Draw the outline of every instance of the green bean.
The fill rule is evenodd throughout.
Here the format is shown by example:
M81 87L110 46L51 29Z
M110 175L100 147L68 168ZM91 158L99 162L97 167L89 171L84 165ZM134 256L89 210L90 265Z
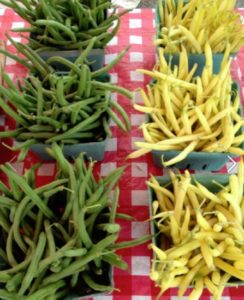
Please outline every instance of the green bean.
M88 169L86 171L83 179L81 184L80 184L78 197L79 201L79 207L82 208L84 207L85 203L85 198L86 192L90 179L91 179L94 166L94 162L90 162L89 165Z
M108 121L106 116L103 116L102 122L104 131L105 131L106 135L110 138L112 137L112 132L109 126Z
M39 43L38 46L40 48L36 49L35 48L35 52L39 54L41 57L42 52L45 52L54 51L54 52L59 50L58 48L52 47L48 47L48 46L46 47L42 46L44 47L40 47ZM29 46L31 41L34 41L29 38ZM31 47L32 49L34 48L32 47Z
M22 50L22 54L23 52L29 60L30 59L35 66L35 69L39 69L39 72L45 77L50 71L49 67L41 57L33 50L26 44L18 43L16 43L16 48Z
M29 196L25 196L20 203L15 213L13 223L11 229L13 229L13 234L16 242L20 248L24 253L26 252L27 248L22 238L19 230L21 219L20 220L23 211L26 206L30 200L30 198Z
M85 32L77 32L76 36L77 36L78 39L82 39L83 40L87 39L88 40L92 39L92 36Z
M130 221L134 221L135 219L135 218L127 214L123 213L116 213L115 216L116 219L121 219ZM110 215L110 213L104 213L100 216L109 217Z
M10 192L8 187L1 181L0 182L0 188L1 192L3 192L5 196L9 197L10 198L13 196L11 192Z
M49 58L48 57L47 64L51 64L55 62L58 62L68 67L75 72L80 75L81 75L81 71L79 67L75 64L68 60L62 57L58 56L53 56Z
M12 88L10 89L18 93L18 91L16 87L13 83L13 82L10 78L8 74L5 72L4 73L3 71L2 76L4 80L7 84L9 88Z
M37 117L40 117L42 116L43 112L43 99L42 86L40 81L38 81L37 90ZM41 125L41 119L39 118L37 120L37 125Z
M74 33L67 27L61 23L53 20L48 20L42 19L44 20L38 19L40 20L36 20L34 24L38 26L47 26L49 29L50 27L52 28L63 31L71 40L71 41L75 43L76 41L76 37Z
M103 45L107 45L112 38L117 34L120 27L121 21L119 17L118 17L116 26L115 26L111 32L107 32L107 33L106 37L102 40Z
M47 184L43 186L39 187L34 190L34 192L38 194L38 195L43 193L47 191L49 191L55 188L60 185L62 186L63 185L67 183L68 181L68 179L66 178L61 178L63 179L58 179Z
M16 208L17 207L13 206L11 207L10 208L9 216L9 220L12 224L16 210Z
M35 246L34 244L28 237L24 236L24 238L25 242L30 246L29 250L31 247L31 253L27 252L25 259L20 263L13 267L12 268L1 271L0 272L0 276L1 276L6 273L9 274L14 274L20 271L25 269L29 264L32 259L33 253L34 255Z
M70 264L68 267L57 274L53 274L48 276L43 280L43 284L47 284L58 281L59 280L67 277L80 270L90 262L101 255L103 250L104 249L110 245L114 243L118 236L117 234L113 234L106 237L91 248L89 252L84 256L82 258L78 259Z
M18 186L20 186L24 193L31 198L31 199L47 217L52 218L54 217L54 215L52 211L44 204L42 200L35 191L36 190L31 189L31 188L25 180L20 176L14 172L10 164L8 164L0 166L0 169L10 178L11 178L15 181Z
M49 198L58 193L58 192L62 192L62 191L66 190L70 192L74 192L68 189L64 187L66 186L59 186L51 190L47 191L43 193L43 197L48 199Z
M34 64L35 68L36 71L37 69L39 73L40 72L41 75L45 77L46 76L48 71L45 68L42 63L40 63L41 58L38 57L36 53L32 50L28 49L26 49L27 45L18 43L15 42L10 39L12 43L18 50L22 53Z
M17 162L23 161L27 155L29 150L29 146L24 146L26 147L22 147L22 149L21 149L17 159ZM34 139L35 143L36 143L36 142Z
M77 97L82 97L84 95L86 87L87 77L87 72L91 71L86 69L88 68L87 66L83 64L81 67L81 72L82 76L81 74L80 79L78 86L78 88L76 94Z
M0 275L0 282L2 283L9 282L7 281L11 280L12 276L8 274L4 273L6 274L2 273Z
M147 235L130 241L126 241L115 244L110 248L113 249L122 249L130 247L134 247L138 245L140 245L149 241L152 239L153 235Z
M82 18L81 11L80 11L78 6L77 8L77 2L74 0L72 0L69 2L70 6L70 12L71 10L73 17L74 15L77 20L78 26L80 29L82 26L81 27L83 19Z
M63 21L62 14L65 18L65 14L64 16L60 11L61 10L56 10L56 7L53 7L49 5L48 7L51 13L54 17L56 19L61 23L63 23L64 19Z
M114 107L120 114L124 121L125 122L126 128L129 131L131 128L131 124L128 116L126 112L123 108L123 107L119 105L116 101L111 101L110 103L112 107Z
M74 288L78 283L79 276L80 272L79 271L77 272L73 274L72 274L70 282L71 287L73 287Z
M12 206L17 206L17 202L13 200L12 199L5 196L0 195L0 206L2 207L6 207L8 208Z
M79 111L77 110L73 110L71 113L71 119L70 117L71 121L72 126L73 125L77 123L78 115L79 117Z
M50 271L54 273L57 273L61 271L62 269L61 261L59 260L57 261L56 261L53 263L52 264L50 267ZM46 270L44 270L43 272L45 275L46 271ZM38 277L39 279L40 274Z
M66 243L70 240L70 236L69 235L63 226L59 223L53 223L52 226L55 226L60 232L63 238Z
M87 249L89 249L91 248L93 244L91 239L86 229L85 222L85 211L83 208L79 214L78 225L78 229L79 235L83 244L84 244Z
M53 254L41 260L39 263L39 265L37 277L39 273L43 272L46 267L47 267L54 262L61 258L65 256L65 254L66 250L67 250L75 245L77 238L76 236L75 236L71 238L68 243L66 243L63 247L58 250Z
M0 209L0 225L5 232L9 232L10 228L10 225L8 221L5 217L2 211Z
M38 290L39 290L40 285L44 277L45 277L48 270L48 268L44 269L41 273L38 273L38 276L34 279L28 292L28 295L32 295L34 293ZM50 271L52 271L51 269Z
M45 298L51 294L49 293L53 293L55 292L62 287L66 286L65 285L65 281L58 281L54 283L52 283L44 287L39 289L31 295L26 298L26 300L35 300L47 299Z
M56 134L55 133L47 132L23 132L19 134L17 138L19 139L17 140L36 139L48 139L56 136Z
M104 224L99 224L97 225L97 229L99 229L105 231L109 233L117 233L119 232L121 228L119 224L111 223L108 223Z
M51 118L44 116L33 116L29 119L36 120L38 121L39 120L44 123L48 123L48 124L53 126L55 128L60 128L61 126L59 122L55 120L54 120Z
M102 184L98 186L98 187L95 191L89 198L90 199L87 199L85 204L87 205L85 206L91 206L97 203L102 195L104 191L104 185Z
M61 76L59 79L58 77L57 86L57 98L59 105L61 105L63 107L67 105L68 103L65 98L64 95L64 84L63 79Z
M112 14L106 19L105 20L105 21L98 25L101 26L106 26L108 24L112 24L113 22L114 21L121 17L130 11L131 10L124 10L122 11L117 14Z
M24 294L28 289L29 288L31 283L37 272L36 268L37 268L38 265L40 260L43 255L45 249L46 243L46 236L44 232L41 232L39 236L39 237L36 249L32 259L21 284L21 286L18 292L18 294L19 296L24 295ZM35 299L41 299L39 298L32 298Z
M33 87L32 82L30 82L27 80L25 80L25 90L27 94L28 92L28 96L31 92L33 96L36 100L37 96L37 92L35 88Z
M44 222L44 226L47 238L48 248L48 254L49 256L54 255L54 254L56 250L55 241L53 236L51 227L50 222L49 220L45 219Z
M12 109L0 96L0 105L3 110L17 122L24 127L27 127L28 125L28 123ZM13 133L11 134L15 134L15 131L9 131ZM1 133L0 137L4 137L2 136L5 134Z
M106 83L95 81L93 79L92 83L93 87L99 88L112 91L115 92L117 92L125 96L130 99L134 98L133 97L133 94L131 92L124 88L120 87L117 86L112 84Z
M72 257L69 257L65 256L62 261L62 269L63 269L67 268L70 264L72 260Z
M74 138L80 140L78 139L91 138L95 137L95 134L93 132L82 132L78 133L70 135L70 138Z
M115 266L123 270L127 270L128 268L128 264L123 260L122 259L122 258L115 253L108 253L110 254L105 254L102 256L102 260L110 264L111 265Z
M82 119L86 119L90 117L91 116L84 111L85 110L80 110L79 113L82 118Z
M17 288L20 284L23 278L25 273L22 271L23 272L16 273L12 278L8 280L6 284L6 288L9 292L13 292L16 291Z
M91 289L95 291L107 292L111 292L115 289L113 287L109 286L102 285L95 282L87 272L82 272L82 277L85 282Z
M65 298L69 293L69 288L67 288L60 291L57 291L56 294L55 298L52 300L61 299L65 299Z
M109 184L107 190L110 193L114 187L117 183L124 171L126 167L127 166L122 166L124 167L120 167L109 173L108 175L104 180L104 184Z
M66 131L65 133L56 135L57 136L52 137L45 141L45 143L50 143L58 141L64 139L68 137L72 134L80 131L81 130L86 128L86 126L91 124L98 119L103 112L102 110L100 111L96 111L92 116L81 122L72 128Z
M39 125L35 124L37 125L32 125L28 127L28 129L29 131L37 133L41 131L42 132L52 132L53 130L53 126L49 125Z
M33 139L29 140L28 140L24 142L22 142L13 147L11 147L7 145L5 146L12 151L16 151L20 150L24 147L28 146L28 147L37 142ZM17 198L16 199L16 200L20 200L19 199L21 195L21 193L19 193L19 189L18 188L17 193L18 195L13 197ZM12 187L14 191L14 189L16 190L17 188ZM14 184L13 182L11 185L11 187L13 183Z
M0 49L0 53L1 53L7 57L8 57L14 60L19 63L28 68L28 70L32 70L33 69L33 65L26 61L28 60L20 58L14 54L3 49Z
M84 63L84 59L87 58L87 57L93 48L94 47L94 43L95 43L97 39L98 38L94 37L89 40L89 44L87 45L86 49L84 49L76 60L75 63L75 65L82 64Z
M100 26L97 28L88 29L86 32L88 34L94 37L96 37L103 33L108 31L108 29L113 25L109 24L108 25L102 26L98 25Z
M111 208L109 219L109 223L113 223L115 222L115 218L118 204L119 199L120 191L118 187L116 187L114 192Z
M100 4L93 9L92 10L91 12L95 18L95 14L96 16L99 12L100 11L106 10L111 7L111 3L112 2L108 1L107 2Z
M60 46L62 49L62 47L67 45L67 41L63 41L55 40L55 39L48 36L44 34L45 35L37 35L36 38L38 41L44 42L44 46L46 42L47 43L51 45L55 45L54 46L59 48L60 51ZM42 44L43 45L41 42L39 48ZM74 43L70 44L73 45L73 44Z
M75 145L80 143L80 140L76 139L67 139L63 140L61 144L64 145L73 145L71 144Z
M87 253L87 249L85 248L80 248L76 249L72 249L66 250L64 255L67 257L78 257L83 256Z
M37 243L38 239L39 238L42 227L43 221L43 212L39 210L37 214L36 219L35 228L33 238L34 243ZM47 202L48 201L44 201L45 205Z
M6 247L6 251L8 262L12 267L16 266L18 264L14 256L13 251L13 245L12 247L13 241L13 226L9 229L9 233L7 238Z
M17 294L6 291L7 290L0 289L0 296L2 300L16 300L17 298Z

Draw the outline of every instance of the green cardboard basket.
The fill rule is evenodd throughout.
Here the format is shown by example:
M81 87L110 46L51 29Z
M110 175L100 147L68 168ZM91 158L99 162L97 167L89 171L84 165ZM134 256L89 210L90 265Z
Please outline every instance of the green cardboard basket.
M194 76L201 76L203 70L206 64L205 58L205 54L187 53L188 58L188 62L189 68L190 71L197 62L198 66L194 74ZM220 70L221 65L224 55L223 53L213 53L213 72L214 74L218 74ZM175 65L178 66L179 64L179 54L177 53L172 54L168 53L164 53L164 56L167 63L170 64L172 69ZM158 5L156 1L155 15L156 37L159 38L160 36L160 32L161 24L159 14ZM237 54L238 53L231 53L230 56L234 58ZM189 1L185 0L183 0L184 4L185 4ZM179 1L175 0L176 4ZM158 48L160 47L159 45Z
M210 152L201 152L193 151L183 160L171 166L180 169L202 170L209 171L216 171L223 167L229 160L231 158L238 156L230 153ZM167 161L173 158L178 155L182 151L175 151L171 150L169 151L165 151L153 150L152 152L153 160L154 164L159 167L162 167L162 160ZM232 89L233 93L237 92L239 93L240 88L236 82L233 82ZM242 115L242 107L239 108L239 114ZM244 149L244 144L242 144L240 148Z
M46 60L51 57L56 56L62 57L72 62L73 62L78 58L82 51L83 50L62 50L58 51L47 51L39 52L40 57L45 60ZM87 57L91 71L95 71L103 67L103 66L105 62L105 49L92 49ZM56 62L57 63L52 63L52 65L56 71L69 71L68 67L60 63Z
M211 192L216 193L220 190L220 186L219 186L212 181L218 182L221 185L226 186L229 182L229 174L214 174L208 173L210 174L194 174L191 178L195 179L211 191ZM151 219L150 224L151 235L153 235L152 239L152 243L164 250L166 250L170 247L170 243L168 239L161 235L162 239L160 238L159 231L157 227L155 222ZM171 187L171 180L170 176L156 176L157 181L159 182L160 186L166 186L167 184L167 189ZM155 199L155 194L152 188L148 187L149 212L151 217L153 216L152 207L153 200ZM225 287L235 287L240 285L244 285L244 282L240 281L232 277ZM189 288L193 287L190 284ZM191 181L194 183L194 180ZM155 255L152 256L155 258Z
M94 160L98 161L102 161L104 158L105 148L107 140L107 138L106 138L100 142L90 142L71 145L64 145L63 148L63 152L66 158L74 158L78 157L81 152L85 153L86 158L91 158ZM32 144L29 150L35 153L39 156L39 158L45 161L49 161L53 159L46 151L45 149L47 148L51 148L51 145L39 143L39 144Z
M102 141L96 141L92 140L72 145L64 145L63 148L63 152L66 157L70 158L74 158L78 157L81 152L85 153L85 156L87 159L90 158L97 161L102 161L104 158L105 151L106 145L108 138L104 133L103 139L100 140ZM51 148L51 145L43 143L39 143L31 145L29 150L33 152L39 156L39 158L45 161L51 161L53 158L47 153L45 149L47 148ZM97 77L96 80L102 82L110 82L110 74L109 76L108 72ZM59 73L62 74L66 74L68 73L63 71ZM17 143L21 143L21 142L17 140Z

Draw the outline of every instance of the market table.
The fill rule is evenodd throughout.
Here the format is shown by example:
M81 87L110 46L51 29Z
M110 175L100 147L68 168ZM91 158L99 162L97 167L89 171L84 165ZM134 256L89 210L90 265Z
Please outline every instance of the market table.
M150 232L149 222L145 221L149 218L148 196L145 182L150 174L160 175L169 173L166 169L154 167L150 154L131 161L126 161L125 157L133 150L133 142L143 138L137 127L145 121L145 116L134 110L130 101L123 96L113 95L114 99L124 106L130 117L132 128L131 133L123 133L112 123L113 137L108 141L104 161L97 163L95 171L105 175L116 167L127 164L127 168L120 182L121 189L119 211L131 214L136 219L132 222L120 221L122 228L120 236L120 241L139 237ZM131 90L144 86L151 80L142 74L136 72L137 68L151 69L155 63L155 49L152 42L155 35L154 10L150 9L136 9L123 17L119 33L110 43L107 49L106 63L112 60L122 50L130 44L130 50L120 63L110 71L112 81ZM114 279L116 290L113 294L95 297L88 299L111 300L148 300L155 299L158 291L149 277L151 258L151 251L147 248L147 244L119 251L129 265L129 271L114 270ZM16 27L27 26L25 22L10 9L0 8L0 38L4 38L4 32ZM243 102L244 72L244 47L233 61L232 66L233 78L240 83ZM42 184L51 180L56 166L52 163L44 163L38 172L38 184ZM244 287L225 288L222 300L239 300L244 299ZM27 70L8 58L6 69L13 79L25 76ZM24 169L39 161L38 157L30 152L24 162L13 164L18 173L22 173ZM0 163L14 160L16 156L0 143ZM237 171L238 159L230 159L219 172L230 173ZM13 127L13 121L2 113L0 117L0 131ZM161 298L165 300L177 300L177 289L170 289ZM210 294L205 290L201 300L210 300ZM16 33L9 33L15 40L22 41L21 37ZM136 102L141 103L140 95L136 93ZM244 16L244 9L239 9L240 13ZM5 139L6 144L12 142ZM8 49L14 51L8 44Z

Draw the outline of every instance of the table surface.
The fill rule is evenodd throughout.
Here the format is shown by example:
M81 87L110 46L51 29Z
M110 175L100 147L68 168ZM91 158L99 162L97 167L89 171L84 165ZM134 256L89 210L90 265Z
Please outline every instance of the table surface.
M121 221L122 230L120 236L120 241L139 237L150 232L149 222L144 222L149 216L147 188L145 182L151 174L157 175L168 174L167 170L159 168L153 166L152 159L150 154L129 162L124 159L133 149L133 142L142 139L141 133L137 128L145 119L144 115L134 110L130 101L124 97L115 94L113 99L124 106L130 117L132 128L131 133L123 133L112 123L113 137L108 141L104 160L96 165L95 171L105 175L115 168L127 163L128 166L121 180L120 185L121 192L120 197L119 211L131 214L135 217L135 221L131 222ZM154 20L154 9L136 9L123 17L120 30L107 47L106 63L112 60L122 50L130 44L130 50L120 63L110 71L112 82L132 90L138 87L145 87L150 79L142 74L137 73L135 69L142 68L151 69L155 63L155 49L152 42L155 35ZM151 253L146 244L129 249L119 251L129 265L129 271L114 270L114 278L115 286L119 291L115 291L113 294L95 297L100 300L149 300L154 299L159 291L149 277L151 258ZM11 10L0 7L0 38L4 38L4 32L19 27L28 25L22 19ZM239 82L241 87L242 100L243 100L244 48L233 61L232 68L233 78ZM44 163L38 172L38 182L43 183L50 181L55 171L54 163ZM7 59L6 69L13 79L25 76L26 70L11 59ZM244 287L225 289L222 300L239 300L244 299ZM21 173L39 159L32 153L21 163L14 163L16 170ZM0 143L0 164L11 160L15 157ZM231 173L237 171L238 160L230 159L223 169L217 172ZM0 117L0 130L6 130L14 125L3 113ZM177 300L177 289L169 289L161 298L165 300ZM211 299L208 291L204 291L201 300L207 300ZM22 41L21 37L16 33L10 33L15 40ZM136 93L136 102L141 103L140 95ZM240 13L244 16L244 9L239 9ZM14 51L8 44L8 49Z

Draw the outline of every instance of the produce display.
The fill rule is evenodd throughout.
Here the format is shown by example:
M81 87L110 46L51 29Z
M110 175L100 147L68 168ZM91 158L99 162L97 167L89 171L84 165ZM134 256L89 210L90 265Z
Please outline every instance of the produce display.
M3 194L0 196L1 260L0 280L1 284L0 295L1 299L47 299L47 295L53 299L63 299L65 295L73 293L79 296L90 294L97 291L104 292L111 292L114 288L111 284L110 266L115 266L125 270L128 266L114 250L139 244L148 240L150 236L127 242L116 243L120 230L120 225L115 222L116 217L124 218L130 220L130 216L122 214L117 214L117 208L119 196L118 180L124 172L124 167L118 168L103 178L96 179L93 174L94 162L90 160L89 165L85 165L83 152L75 161L73 166L63 155L62 150L57 144L53 144L53 148L48 150L56 161L58 166L55 179L51 182L38 188L35 183L35 171L39 165L27 170L23 176L18 175L10 164L0 166L1 171L6 174L9 181L10 189L1 181L0 189ZM112 201L110 199L112 190L114 190Z
M128 158L135 158L154 150L168 151L173 150L179 151L175 157L168 161L162 161L164 166L170 166L186 158L192 151L211 152L226 152L239 155L243 155L242 143L244 140L244 136L240 130L243 126L243 119L239 111L241 106L239 92L232 94L232 81L230 73L230 66L231 60L228 59L228 52L225 52L225 58L223 59L220 74L212 74L212 53L208 42L205 47L206 64L201 77L193 77L194 69L188 71L188 59L185 47L180 53L180 64L172 69L165 61L163 49L159 49L159 62L152 71L144 70L138 70L143 73L150 76L154 81L152 84L147 86L147 91L140 89L141 95L144 101L144 106L136 104L134 104L134 108L149 115L149 121L141 126L145 142L138 141L134 144L142 149L137 150L128 156Z
M153 251L154 255L150 277L161 290L157 299L170 287L179 287L178 292L179 299L183 296L189 286L194 287L187 299L200 299L205 286L213 296L214 300L221 299L224 287L229 283L235 285L239 280L244 281L244 270L243 266L244 256L243 242L244 238L244 199L243 195L244 173L243 160L239 165L238 174L226 175L213 174L203 175L192 175L187 171L183 174L178 174L170 171L170 178L155 178L153 175L147 183L151 191L152 219L155 225L155 231L160 233L150 247Z
M230 51L236 53L244 44L244 30L240 21L240 15L234 11L236 0L191 0L187 1L181 0L174 1L170 0L157 0L158 26L158 35L155 44L165 49L165 53L178 53L181 49L181 45L186 48L188 53L204 53L205 44L208 43L212 49L213 53L223 53L230 43Z
M111 137L111 131L109 127L109 119L111 118L122 130L126 131L130 129L130 123L127 115L124 109L116 102L111 99L111 91L115 91L131 98L132 94L127 90L121 87L106 82L98 81L101 77L101 81L108 71L126 54L127 49L121 52L114 61L105 67L96 71L91 71L88 65L84 62L88 53L92 48L96 39L95 37L80 55L74 63L60 57L55 57L49 58L46 62L39 57L28 45L17 43L12 40L19 52L25 55L27 59L19 58L11 54L10 56L30 68L30 72L23 82L19 82L19 89L14 85L6 72L3 73L3 77L6 87L0 84L0 90L4 98L0 98L1 107L17 122L17 129L10 131L0 132L0 137L14 137L19 141L25 142L15 148L17 150L21 148L22 152L20 159L22 159L32 144L42 143L49 144L56 142L64 144L77 144L87 142L104 140L107 136ZM71 71L64 73L56 73L52 67L52 62L58 62L68 67ZM119 119L113 109L123 118ZM9 55L6 51L2 51L7 55Z
M15 129L0 130L0 143L7 150L20 151L16 161L22 162L34 146L41 146L54 162L54 178L39 186L38 175L40 164L28 165L21 176L10 162L0 165L0 299L13 300L70 300L80 297L118 291L113 282L113 266L128 271L128 265L117 250L142 244L150 240L149 248L152 254L150 277L160 291L155 299L163 299L165 290L178 286L178 298L183 297L191 286L188 300L199 300L206 287L215 300L220 300L225 287L239 285L244 279L244 163L241 157L237 174L191 174L189 169L194 170L193 156L202 161L204 170L217 171L218 167L213 161L223 155L225 159L244 155L243 119L239 85L231 77L231 55L237 52L244 43L244 33L239 14L234 11L236 0L157 0L156 13L157 38L152 43L156 46L157 60L153 70L140 69L136 70L150 80L145 88L137 88L144 103L135 103L128 107L112 98L113 91L131 100L137 95L116 83L111 83L109 72L127 54L129 47L118 53L114 59L102 68L104 60L93 56L94 52L105 53L105 47L118 32L122 16L141 1L91 0L0 0L0 4L6 5L30 25L24 28L16 28L16 23L11 29L25 41L20 43L12 34L6 33L7 45L15 47L16 54L0 46L0 59L10 58L28 70L24 78L12 79L0 61L0 109L17 124ZM160 167L179 167L181 162L185 163L181 171L169 171L169 176L157 177L153 174L146 183L149 190L151 233L129 241L118 242L122 227L118 220L133 221L133 216L116 211L119 205L121 178L126 168L126 159L135 159L143 155L156 152L160 160ZM132 125L137 125L131 114L132 108L147 115L146 122L139 125L145 141L133 142L137 149L124 158L125 149L121 146L128 137L118 135L115 125L128 135ZM105 140L114 136L108 150L114 152L115 159L107 167L106 162L97 169L95 161L89 158L89 151L81 150L80 145L88 145L99 154L101 142L105 146ZM140 180L148 168L142 163L132 165L131 176ZM128 27L137 30L140 26L140 20L131 18ZM130 260L132 275L136 274L137 256ZM142 194L141 186L135 194L123 188L132 198ZM67 156L66 149L77 145L78 156L71 151ZM130 237L138 236L137 228L132 224ZM137 53L134 49L129 60L137 62ZM127 178L129 190L135 184ZM15 143L10 145L4 141L6 137ZM40 163L44 160L41 154L37 151ZM132 199L135 205L139 205L139 199ZM210 160L210 169L203 160ZM137 36L129 36L130 41ZM130 73L130 79L134 78L134 74Z
M118 30L120 25L120 17L129 11L127 10L117 13L114 11L108 16L108 9L112 7L111 1L91 0L52 0L54 1L44 0L41 1L37 0L28 1L16 0L0 0L0 3L12 9L20 16L30 24L31 27L15 29L14 31L31 33L29 40L29 46L33 49L40 51L58 48L64 50L80 49L87 46L90 41L93 37L99 37L94 44L94 48L104 48L107 44L114 36ZM114 21L117 21L116 27L112 28Z

